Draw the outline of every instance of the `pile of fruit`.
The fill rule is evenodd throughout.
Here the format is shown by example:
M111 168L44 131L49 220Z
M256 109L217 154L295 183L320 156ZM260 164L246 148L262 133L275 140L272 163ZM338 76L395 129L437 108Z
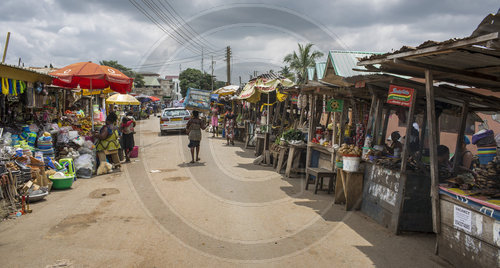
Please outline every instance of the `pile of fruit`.
M345 144L342 144L338 151L341 154L344 156L360 157L362 153L362 148L355 145L348 145L344 143Z

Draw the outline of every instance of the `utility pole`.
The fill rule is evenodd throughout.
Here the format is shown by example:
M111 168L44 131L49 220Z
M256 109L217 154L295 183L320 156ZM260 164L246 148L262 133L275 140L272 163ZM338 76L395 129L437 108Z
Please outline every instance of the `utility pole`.
M6 42L4 48L3 56L2 59L2 63L6 62L5 61L7 51L9 43L10 37L10 32L7 33Z
M226 50L226 54L227 70L227 80L226 85L230 85L231 83L231 69L230 71L231 65L230 67L231 59L231 50L230 46L227 46Z
M211 57L211 89L213 92L214 88L214 78L213 74L214 70L214 65L213 54Z
M204 61L204 50L202 46L201 51L201 72L204 73L204 65L203 67Z

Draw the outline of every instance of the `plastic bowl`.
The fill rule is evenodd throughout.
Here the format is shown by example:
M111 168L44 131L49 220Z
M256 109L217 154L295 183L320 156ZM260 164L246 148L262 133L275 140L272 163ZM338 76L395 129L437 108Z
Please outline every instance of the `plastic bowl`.
M53 178L52 174L49 178L53 183L52 188L61 190L63 189L67 189L71 188L72 184L74 180L74 176L68 176L64 178Z

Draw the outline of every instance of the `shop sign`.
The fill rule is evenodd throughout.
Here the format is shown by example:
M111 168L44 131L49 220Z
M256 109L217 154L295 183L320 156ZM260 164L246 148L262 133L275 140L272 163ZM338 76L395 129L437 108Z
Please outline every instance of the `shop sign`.
M210 97L210 101L213 102L218 102L219 96L219 94L211 94Z
M410 107L412 102L412 99L414 95L414 89L410 88L392 85L390 85L387 103L401 106Z
M342 100L330 99L327 104L326 109L327 112L341 112L343 111L343 107L344 101Z
M472 214L471 210L464 208L460 206L454 205L454 227L458 229L464 230L470 233L472 230Z

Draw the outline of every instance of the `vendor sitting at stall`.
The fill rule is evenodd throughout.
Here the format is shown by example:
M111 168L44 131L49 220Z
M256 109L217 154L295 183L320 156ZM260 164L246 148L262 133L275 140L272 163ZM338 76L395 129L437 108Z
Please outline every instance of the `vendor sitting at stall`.
M105 151L112 151L120 149L119 135L118 128L114 125L117 120L117 116L113 111L106 117L106 125L102 127L100 131L95 133L94 137L98 139L97 146L96 144L96 149L99 160L101 164L107 161ZM112 155L113 163L117 166L119 171L120 165L120 161L117 153Z
M450 155L450 152L448 147L444 145L439 145L437 148L438 171L439 175L439 181L440 183L445 182L445 180L450 178L451 176L452 178L452 165L449 159Z
M399 131L394 131L393 133L392 131L390 138L391 144L389 145L386 144L385 147L388 153L397 157L399 157L402 151L402 143L398 141L401 137Z
M473 155L471 151L467 150L467 145L471 143L470 142L469 138L466 136L464 136L464 141L462 142L462 146L460 152L461 152L458 159L457 160L457 166L459 170L464 171L471 171L472 167L473 157ZM452 161L453 163L453 158Z

